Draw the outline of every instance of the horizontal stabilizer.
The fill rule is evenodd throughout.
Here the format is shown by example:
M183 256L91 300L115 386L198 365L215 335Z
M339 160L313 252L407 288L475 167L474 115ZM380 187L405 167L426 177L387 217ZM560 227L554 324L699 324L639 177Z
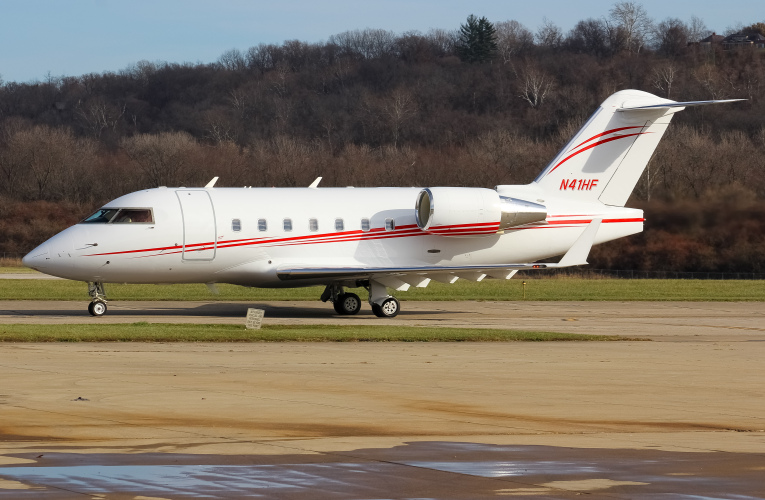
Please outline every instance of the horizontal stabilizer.
M727 99L725 100L693 101L681 102L676 102L670 101L663 103L651 105L632 105L628 102L624 103L621 107L616 109L616 111L645 110L655 110L685 107L699 106L703 105L735 102L747 100L745 99Z

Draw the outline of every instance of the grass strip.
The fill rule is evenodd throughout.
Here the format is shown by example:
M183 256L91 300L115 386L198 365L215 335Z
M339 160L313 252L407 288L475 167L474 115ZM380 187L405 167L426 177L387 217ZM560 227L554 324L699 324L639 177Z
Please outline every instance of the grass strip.
M43 274L32 269L22 266L0 266L0 274Z
M762 281L752 280L661 280L617 279L552 278L548 279L526 279L525 301L765 301L765 288ZM215 296L202 284L160 285L106 284L109 300L135 300L260 301L285 300L317 300L324 288L320 287L285 289L261 289L222 284L216 286L221 293ZM451 285L433 282L426 288L412 288L408 291L394 293L401 301L420 300L441 301L464 300L524 301L523 280L487 280L477 283L462 279ZM0 279L0 300L88 300L86 283L64 280L32 280ZM352 290L366 301L366 290L358 288Z
M501 330L466 328L405 327L392 325L377 326L295 325L265 325L259 330L247 330L240 325L198 324L153 324L145 322L128 324L92 324L40 325L14 324L0 325L0 342L366 342L496 342L519 341L593 341L646 340L612 335L594 335L514 330Z

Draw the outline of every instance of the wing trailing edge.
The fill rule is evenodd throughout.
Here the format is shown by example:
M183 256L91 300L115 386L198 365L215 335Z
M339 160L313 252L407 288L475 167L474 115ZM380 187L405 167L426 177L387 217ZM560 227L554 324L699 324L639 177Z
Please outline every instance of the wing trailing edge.
M355 266L347 267L324 267L282 266L277 269L277 277L283 281L304 280L359 280L372 279L398 290L407 290L409 286L424 287L432 280L445 283L453 283L459 278L475 281L480 281L487 276L500 279L511 279L518 270L523 270L568 267L587 264L587 259L601 223L603 219L597 218L592 220L574 243L558 263L523 263L486 266L418 266L396 267Z

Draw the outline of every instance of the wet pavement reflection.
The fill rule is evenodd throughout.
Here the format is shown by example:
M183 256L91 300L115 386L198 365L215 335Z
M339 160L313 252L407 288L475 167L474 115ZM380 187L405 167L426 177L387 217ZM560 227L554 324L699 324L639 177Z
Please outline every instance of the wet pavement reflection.
M542 498L571 498L584 494L597 498L694 499L721 499L740 500L765 498L765 454L678 452L652 450L564 448L545 446L505 446L451 442L414 442L389 449L366 449L311 455L225 456L148 453L142 454L95 454L49 453L42 456L13 455L36 463L0 467L0 498L72 498L81 495L108 497L200 498L369 499L392 498L492 498L508 496Z

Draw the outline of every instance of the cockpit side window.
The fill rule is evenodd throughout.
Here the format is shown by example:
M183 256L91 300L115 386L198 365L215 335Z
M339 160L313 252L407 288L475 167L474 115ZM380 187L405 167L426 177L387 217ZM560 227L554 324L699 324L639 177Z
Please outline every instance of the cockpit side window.
M81 222L86 223L152 223L154 222L152 209L146 208L124 208L120 209L114 208L102 208Z
M82 221L84 223L106 223L110 222L112 218L116 215L119 209L103 208L97 211Z
M117 215L111 222L114 223L153 223L152 211L149 209L121 209Z

